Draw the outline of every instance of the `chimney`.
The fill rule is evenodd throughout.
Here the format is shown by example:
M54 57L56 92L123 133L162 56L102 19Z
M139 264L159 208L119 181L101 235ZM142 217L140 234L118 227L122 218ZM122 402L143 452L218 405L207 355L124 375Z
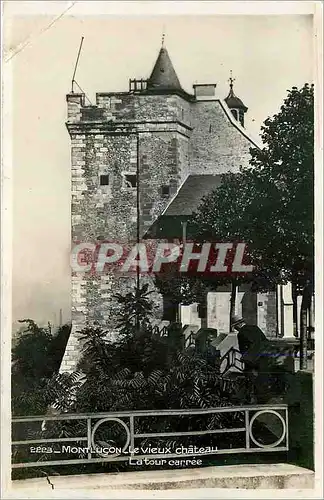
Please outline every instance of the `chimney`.
M84 105L84 94L76 93L71 93L66 96L67 104L68 120L71 121L79 121L81 116L81 109Z
M197 100L207 98L215 98L215 94L216 84L212 83L208 83L210 84L193 84L194 94Z

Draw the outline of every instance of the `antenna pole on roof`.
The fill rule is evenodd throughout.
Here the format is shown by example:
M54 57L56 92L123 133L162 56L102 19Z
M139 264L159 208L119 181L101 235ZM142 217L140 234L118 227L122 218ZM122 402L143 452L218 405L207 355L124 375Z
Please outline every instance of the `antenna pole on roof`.
M81 51L84 38L82 35L77 57L74 69L72 80L71 93L74 93L74 85L76 72L78 64Z

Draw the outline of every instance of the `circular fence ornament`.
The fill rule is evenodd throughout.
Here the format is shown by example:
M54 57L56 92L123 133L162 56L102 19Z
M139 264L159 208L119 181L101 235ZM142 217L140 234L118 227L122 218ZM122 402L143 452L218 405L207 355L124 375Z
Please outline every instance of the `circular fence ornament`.
M250 437L254 444L261 448L273 448L277 446L282 442L286 435L286 423L284 419L277 411L268 409L270 410L261 410L255 413L252 417L250 421L249 428L249 433ZM261 415L267 413L272 414L278 417L281 422L282 426L282 433L280 437L274 442L270 444L263 444L257 441L253 434L252 429L253 424L257 417Z
M92 430L91 439L91 445L93 449L94 450L98 449L98 446L95 442L95 434L98 429L103 423L108 422L116 422L122 426L126 432L126 441L122 449L122 453L126 452L129 448L130 438L130 431L128 427L125 423L125 422L115 417L107 417L97 421ZM120 453L113 454L107 453L102 453L96 450L96 454L104 458L108 457L108 456L112 458L120 455Z

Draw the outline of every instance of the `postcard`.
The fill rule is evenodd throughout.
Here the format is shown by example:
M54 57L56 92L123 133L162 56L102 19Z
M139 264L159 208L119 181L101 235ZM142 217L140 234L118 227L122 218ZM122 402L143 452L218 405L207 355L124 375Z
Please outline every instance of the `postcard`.
M272 497L322 498L322 329L323 325L322 214L322 4L318 2L54 2L3 2L3 220L2 311L3 498L195 498Z

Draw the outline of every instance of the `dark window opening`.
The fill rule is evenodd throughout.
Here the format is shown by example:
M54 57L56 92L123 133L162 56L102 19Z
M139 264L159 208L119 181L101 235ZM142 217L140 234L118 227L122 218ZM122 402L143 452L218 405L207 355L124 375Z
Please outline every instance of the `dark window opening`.
M137 184L137 178L136 174L125 174L125 181L126 187L131 188L136 188Z
M100 175L100 185L109 185L109 175L105 174L106 175Z
M170 192L170 186L168 185L163 185L161 190L162 192L162 196L169 196Z
M233 115L236 120L238 119L237 110L236 109L232 109L231 111Z
M244 126L244 114L243 110L240 110L239 113L239 120L242 126Z

